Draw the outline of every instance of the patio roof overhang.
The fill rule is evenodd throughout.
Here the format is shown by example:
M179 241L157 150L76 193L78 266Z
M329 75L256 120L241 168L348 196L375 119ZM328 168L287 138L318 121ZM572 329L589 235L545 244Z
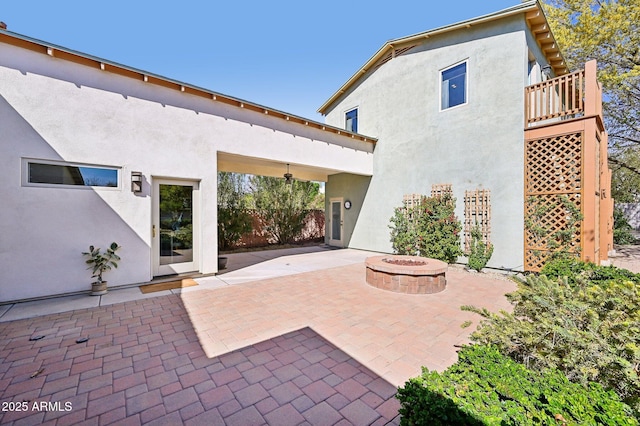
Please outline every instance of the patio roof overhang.
M266 159L222 152L218 152L217 159L218 172L231 172L274 177L282 177L287 170L287 164L289 164L289 171L295 180L326 182L330 175L341 173L353 173L349 171L319 167L312 165Z

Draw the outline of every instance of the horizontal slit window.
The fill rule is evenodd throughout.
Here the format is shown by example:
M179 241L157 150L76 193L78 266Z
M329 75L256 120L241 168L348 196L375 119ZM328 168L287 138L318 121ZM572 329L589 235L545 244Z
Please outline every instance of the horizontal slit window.
M101 187L118 188L118 169L62 164L28 162L27 173L27 183L32 184L59 185L91 187Z

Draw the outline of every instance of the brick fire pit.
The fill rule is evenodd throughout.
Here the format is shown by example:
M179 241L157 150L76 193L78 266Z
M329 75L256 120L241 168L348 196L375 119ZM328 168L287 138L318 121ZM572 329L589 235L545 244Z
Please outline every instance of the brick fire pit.
M370 257L365 260L366 270L366 282L373 287L400 293L411 294L430 294L443 291L446 286L446 278L447 264L443 261L416 256L387 255Z

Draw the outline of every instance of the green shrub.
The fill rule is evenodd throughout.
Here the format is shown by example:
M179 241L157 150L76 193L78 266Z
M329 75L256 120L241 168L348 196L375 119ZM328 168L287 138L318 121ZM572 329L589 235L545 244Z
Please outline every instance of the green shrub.
M390 219L391 225L388 227L391 228L391 240L394 253L404 255L419 255L417 240L414 224L409 219L409 214L413 214L415 209L406 209L403 207L398 207L394 209L394 216Z
M479 271L483 269L491 258L494 248L492 244L486 244L483 240L481 231L479 227L475 226L471 231L471 238L469 255L468 260L468 264L469 268Z
M542 269L540 273L551 279L567 278L569 284L575 284L577 279L584 279L596 283L616 279L629 280L635 283L640 283L640 274L636 274L630 271L612 266L601 266L575 259L558 259L547 262Z
M218 210L218 246L219 250L229 250L239 242L243 235L252 231L252 226L253 220L251 215L247 210L234 206L230 208L220 207L219 205Z
M636 240L630 231L633 229L624 215L624 213L619 209L614 209L613 216L614 222L613 237L614 243L624 245L631 244L635 244Z
M295 180L291 183L286 183L285 179L265 176L251 176L250 183L253 194L253 202L265 225L264 232L279 244L286 244L295 241L301 234L304 228L309 207L316 197L319 191L319 184L315 182L306 182Z
M545 276L529 276L526 281L519 282L517 291L507 296L514 307L513 313L502 312L495 314L483 309L467 306L461 308L481 314L485 319L471 337L474 342L494 345L503 353L533 369L540 370L551 368L560 370L573 382L583 383L598 382L608 389L613 389L621 399L636 410L640 410L640 379L637 372L640 361L640 287L631 280L620 278L589 281L581 274L601 274L596 278L603 278L604 274L621 275L625 274L614 269L578 264L584 271L578 273L571 282L566 278L553 280ZM573 266L564 264L568 269Z
M442 260L448 263L454 263L462 253L460 245L460 237L461 225L455 215L455 199L449 194L432 197L424 197L419 206L410 209L400 208L395 209L394 216L390 219L391 239L394 252L399 254L416 255Z
M420 377L410 379L403 388L399 388L397 396L401 404L401 425L553 425L557 424L574 425L638 425L637 421L632 417L629 407L622 403L615 393L605 390L598 383L589 383L585 386L569 382L563 374L555 369L541 372L531 370L503 355L494 347L478 345L464 347L459 353L459 361L442 373L432 372L424 368Z

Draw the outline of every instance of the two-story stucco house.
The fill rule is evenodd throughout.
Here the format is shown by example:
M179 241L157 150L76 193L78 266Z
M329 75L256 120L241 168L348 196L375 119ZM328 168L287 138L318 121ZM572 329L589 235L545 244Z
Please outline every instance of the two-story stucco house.
M535 2L526 2L500 12L387 42L341 87L319 109L328 124L374 136L378 139L371 178L331 174L327 186L327 198L357 200L355 209L344 213L344 243L350 247L386 252L390 249L388 225L394 209L413 194L452 191L457 201L457 217L464 221L467 239L471 226L477 223L496 249L488 266L516 270L538 270L541 261L534 256L547 242L526 231L526 219L539 204L553 208L544 222L551 234L566 223L566 215L557 199L558 194L566 195L581 209L584 219L573 243L585 259L597 262L606 259L612 243L612 204L608 191L610 180L606 154L606 139L601 114L601 93L595 77L595 62L588 64L585 71L569 74L540 6Z
M122 263L109 277L110 287L141 283L172 273L217 273L217 172L226 171L281 176L289 170L295 178L326 182L327 244L385 252L390 252L388 220L406 195L451 190L458 201L457 214L466 224L479 222L496 249L489 267L536 270L529 254L546 243L527 237L524 220L534 204L560 192L575 200L584 215L576 240L583 257L595 261L606 259L610 230L606 144L594 65L569 75L538 2L530 1L492 14L387 43L319 109L327 123L321 123L25 36L0 28L0 165L5 177L0 184L0 302L88 291L89 276L80 253L92 244L104 247L114 240L121 244ZM567 217L557 207L551 224L560 227Z

